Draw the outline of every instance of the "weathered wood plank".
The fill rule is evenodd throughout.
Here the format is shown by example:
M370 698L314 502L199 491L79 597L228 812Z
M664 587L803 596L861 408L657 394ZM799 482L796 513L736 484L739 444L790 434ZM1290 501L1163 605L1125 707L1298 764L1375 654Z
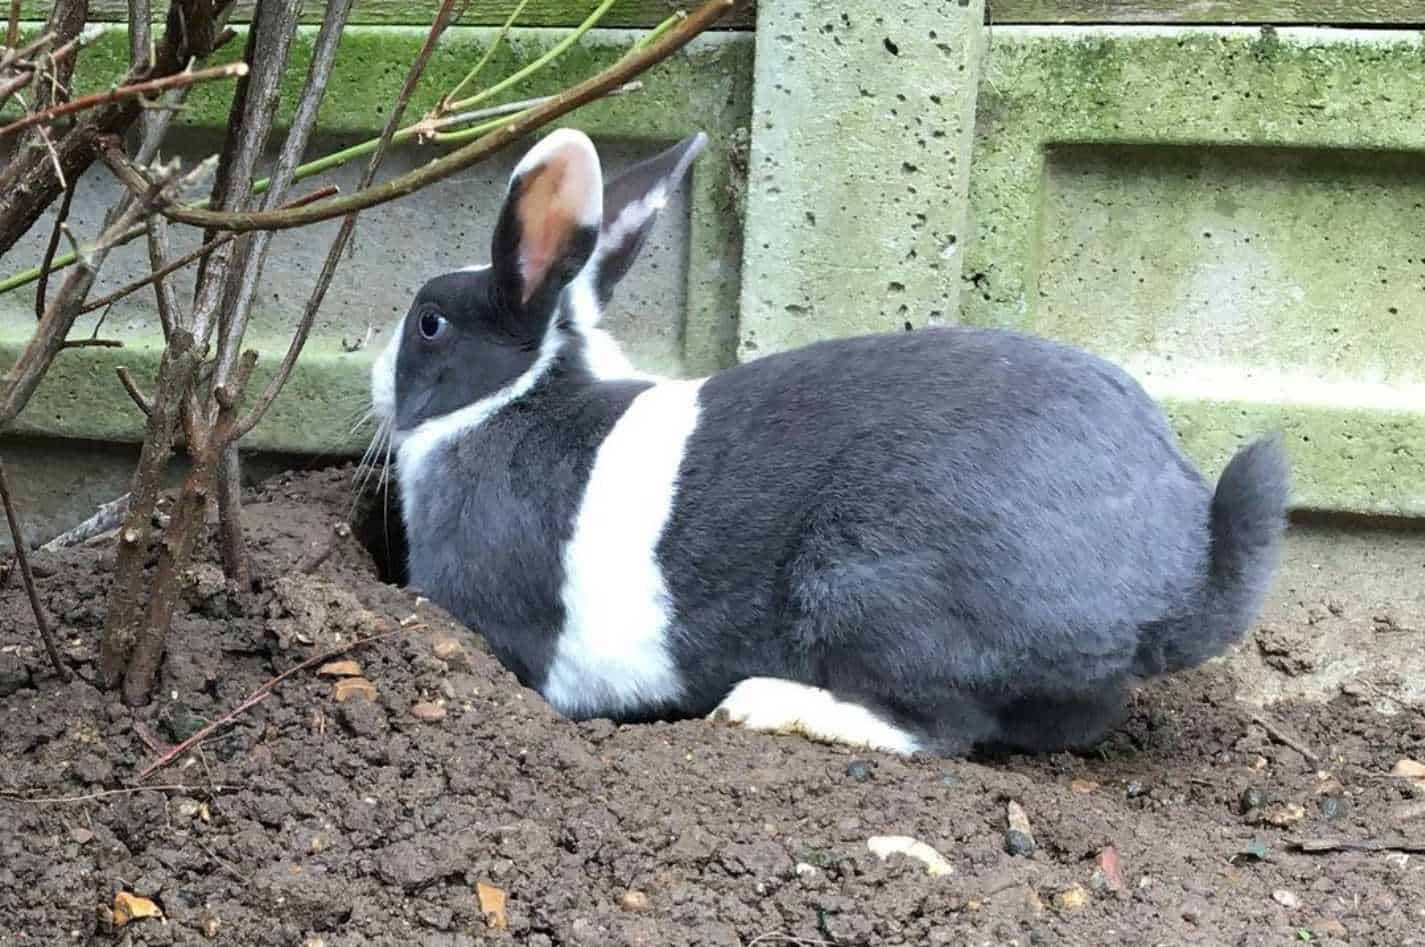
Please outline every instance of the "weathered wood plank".
M439 0L355 0L349 23L368 25L405 25L430 23L440 5ZM679 10L687 10L697 4L691 0L619 0L601 21L601 26L623 28L654 26ZM595 8L598 0L530 0L516 24L521 27L560 27L577 25ZM479 0L470 4L458 23L469 26L501 26L519 0ZM127 15L127 0L90 0L91 21L124 21ZM721 29L752 29L755 21L756 0L745 0L717 26ZM51 0L24 0L21 13L25 19L38 20L46 18ZM320 23L325 4L309 2L301 15L304 23ZM241 22L249 20L255 0L238 0L234 20ZM160 10L163 5L155 3L155 9Z
M988 17L993 24L1062 24L1085 23L1124 24L1271 24L1374 25L1379 26L1425 24L1425 0L990 0Z

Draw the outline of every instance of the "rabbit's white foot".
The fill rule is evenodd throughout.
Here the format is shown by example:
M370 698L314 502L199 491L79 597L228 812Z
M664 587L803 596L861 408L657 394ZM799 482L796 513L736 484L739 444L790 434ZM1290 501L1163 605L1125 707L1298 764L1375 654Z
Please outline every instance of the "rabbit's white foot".
M915 753L919 742L909 733L883 720L865 706L836 698L830 691L783 679L760 677L742 680L708 718L727 721L753 731L803 735L811 740L870 748L905 755Z

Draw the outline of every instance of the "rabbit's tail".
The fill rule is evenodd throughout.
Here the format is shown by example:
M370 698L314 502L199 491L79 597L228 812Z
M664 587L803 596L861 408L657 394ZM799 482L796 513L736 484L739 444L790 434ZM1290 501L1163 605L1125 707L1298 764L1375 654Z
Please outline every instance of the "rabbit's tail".
M1137 653L1137 674L1149 676L1190 668L1220 654L1237 641L1260 610L1276 567L1281 537L1285 527L1289 484L1287 461L1278 437L1274 436L1255 441L1233 457L1220 477L1211 503L1209 569L1201 597L1192 613L1146 626Z

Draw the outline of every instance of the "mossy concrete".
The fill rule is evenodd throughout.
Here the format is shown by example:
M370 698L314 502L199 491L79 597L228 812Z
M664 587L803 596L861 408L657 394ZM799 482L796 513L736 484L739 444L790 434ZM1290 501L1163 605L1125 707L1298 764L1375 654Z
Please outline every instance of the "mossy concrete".
M1294 506L1368 513L1425 516L1425 183L1425 47L1419 33L1365 31L1026 27L995 29L981 92L969 205L972 223L965 252L963 318L969 324L1010 327L1065 339L1121 362L1169 407L1190 453L1213 471L1247 438L1272 429L1284 431L1294 470Z
M642 258L616 296L606 321L646 370L678 375L709 372L733 362L741 245L742 153L750 107L752 36L725 32L703 38L644 77L641 91L590 105L568 120L596 137L609 175L697 129L708 131L713 143L696 164L690 183L672 200ZM487 259L490 234L510 169L524 149L517 147L401 202L367 212L358 227L354 251L338 273L290 391L245 444L254 448L351 453L365 433L350 434L351 420L366 403L365 372L393 323L426 278ZM130 441L141 436L141 421L118 387L113 368L121 363L143 374L157 368L158 324L151 291L129 296L106 316L102 334L123 341L126 348L66 351L19 425L29 434ZM378 133L389 103L426 31L412 28L351 28L342 43L313 157ZM336 226L332 223L276 235L248 342L261 353L258 372L277 363ZM598 29L514 96L546 94L613 62L641 33ZM495 31L483 29L451 29L408 114L416 118L485 51ZM226 116L225 91L212 86L195 93L171 142L170 152L191 161L215 151ZM80 234L93 234L119 190L109 176L98 169L81 183L69 221ZM14 359L33 322L31 290L0 296L0 363ZM122 30L106 29L92 48L76 84L82 89L101 86L126 57ZM517 30L490 68L495 76L537 56L566 33L555 30ZM115 251L95 292L97 296L147 272L146 252L141 240ZM287 121L314 33L303 28L284 87L281 121ZM7 273L39 261L50 229L42 223L5 258ZM394 175L432 159L437 150L415 144L395 149L382 174ZM364 158L301 186L335 183L348 192L357 185ZM175 227L175 251L197 246L198 231ZM82 320L74 335L92 331L92 317ZM187 292L191 272L175 281Z
M759 8L739 358L748 359L827 337L916 328L956 321L969 161L984 15L983 1L913 0L888 7L870 3L826 4L808 0L779 0Z

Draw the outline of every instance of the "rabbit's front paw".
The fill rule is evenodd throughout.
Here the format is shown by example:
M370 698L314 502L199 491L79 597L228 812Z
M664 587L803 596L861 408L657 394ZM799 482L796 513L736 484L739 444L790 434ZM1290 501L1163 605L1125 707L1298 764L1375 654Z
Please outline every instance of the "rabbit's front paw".
M911 734L885 721L863 705L838 698L829 691L789 680L761 677L740 681L708 718L726 722L754 731L787 734L799 734L815 741L871 748L904 755L912 754L919 748L917 739Z

